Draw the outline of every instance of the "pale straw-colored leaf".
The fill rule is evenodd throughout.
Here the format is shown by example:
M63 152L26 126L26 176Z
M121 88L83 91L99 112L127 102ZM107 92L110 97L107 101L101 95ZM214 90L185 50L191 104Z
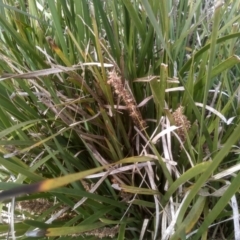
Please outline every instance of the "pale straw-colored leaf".
M175 126L171 126L169 127L166 129L165 129L159 133L152 139L152 143L155 144L156 144L159 139L165 135L174 131L180 127Z
M175 225L178 217L179 211L180 213L181 208L190 192L191 191L187 191L185 194L185 195L180 204L176 210L175 214L172 219L168 227L165 231L166 232L163 232L161 240L169 240L171 236L175 233ZM165 210L168 211L168 209ZM177 204L176 205L177 207Z
M144 238L144 234L146 233L147 227L149 223L149 219L146 219L146 217L143 221L143 222L140 235L139 238L139 240L143 240Z
M123 167L115 168L109 171L109 175L114 175L116 174L125 172L136 169L136 168L140 169L148 165L147 163L136 163L138 164L134 164L128 165ZM94 174L84 177L87 179L99 178L105 175L108 172L102 172L100 173ZM149 163L152 165L155 165L155 163L153 162Z
M90 193L94 193L98 188L106 179L109 175L109 171L105 173L106 174L102 176L101 179L100 178L96 184L94 184L94 185L89 191ZM89 198L86 197L84 197L74 205L73 210L74 210L80 206Z
M225 185L219 189L211 193L209 193L209 192L202 189L199 191L199 195L207 197L208 196L219 197L223 196L224 192L225 193L229 186L229 183Z
M160 227L160 213L159 215L160 210L159 208L160 204L160 200L159 198L160 196L155 194L154 196L153 194L155 205L155 213L156 211L155 218L155 224L154 228L157 229ZM158 190L158 188L154 180L154 172L151 164L149 163L151 162L147 162L148 167L145 167L146 172L149 179L151 185L151 189L156 190ZM155 231L153 238L155 240L157 237L158 231Z
M216 115L228 125L228 123L229 125L232 121L234 119L230 118L231 121L227 120L225 117L225 116L215 109L214 108L207 105L204 107L209 111L215 114ZM196 106L202 107L205 106L201 103L195 102Z
M211 179L216 180L221 179L228 176L232 176L233 174L238 172L240 169L240 163L235 165L231 167L230 167L227 169L223 171L218 173L211 177Z
M180 91L184 91L185 90L184 87L183 87L179 86L181 87L176 87L165 89L165 92L169 92Z
M234 231L234 235L236 240L239 239L240 239L240 231L239 214L239 210L238 201L235 194L234 194L231 199L231 205L233 212L233 221Z

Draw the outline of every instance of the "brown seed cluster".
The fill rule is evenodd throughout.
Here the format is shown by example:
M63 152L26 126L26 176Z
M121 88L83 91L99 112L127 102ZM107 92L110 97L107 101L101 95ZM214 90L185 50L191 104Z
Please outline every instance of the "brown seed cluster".
M20 201L18 204L18 205L22 210L27 211L33 214L40 214L47 210L49 208L53 206L53 203L48 201L47 199L35 199L31 200Z
M28 212L35 215L39 215L43 213L47 210L54 206L54 203L49 201L48 199L39 198L39 199L26 200L18 202L18 205L17 205L20 210ZM76 216L76 213L72 211L67 211L69 212L64 212L56 219L61 220L69 220ZM59 208L62 208L66 206L61 205L57 210L56 209L54 213L59 210Z
M83 233L88 236L94 236L99 238L97 239L100 239L108 237L112 238L118 233L119 229L119 228L120 227L116 226L112 228L106 227L105 227L101 229L97 229L87 232Z
M134 123L141 131L145 129L146 127L146 122L144 121L138 108L134 98L128 89L125 88L123 84L121 79L117 74L115 70L109 72L109 78L107 82L109 84L112 86L115 92L122 100L126 106L132 119Z
M189 122L186 116L185 116L183 112L184 112L184 107L182 106L180 106L173 112L172 116L175 122L175 125L179 127L176 132L182 141L184 143L186 139L186 132L190 129L191 125L190 120Z

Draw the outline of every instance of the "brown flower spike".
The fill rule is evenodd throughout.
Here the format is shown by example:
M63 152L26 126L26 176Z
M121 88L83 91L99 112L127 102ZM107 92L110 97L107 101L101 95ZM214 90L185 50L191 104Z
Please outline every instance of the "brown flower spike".
M115 92L125 104L135 125L142 131L146 128L146 122L144 121L138 108L134 98L128 89L126 89L122 82L121 78L118 76L115 70L114 70L110 72L109 73L109 80L106 82L112 86Z
M184 143L186 139L186 132L190 129L191 125L190 121L187 118L184 114L184 107L182 106L180 106L173 112L172 116L175 122L175 125L179 127L181 127L177 129L177 133L178 135L182 141Z

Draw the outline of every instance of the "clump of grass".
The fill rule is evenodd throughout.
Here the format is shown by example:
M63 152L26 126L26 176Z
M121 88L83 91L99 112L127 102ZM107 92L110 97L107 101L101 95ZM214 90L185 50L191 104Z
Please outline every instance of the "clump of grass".
M0 226L0 230L6 237L10 225L11 237L25 239L29 237L56 239L86 238L151 239L191 239L238 238L240 230L238 220L239 177L239 103L238 98L239 64L238 49L239 25L239 1L226 1L222 4L205 1L124 1L53 1L41 0L15 3L11 0L0 1L1 10L0 21L0 99L0 152L1 200L12 198L11 202L0 204L5 222ZM25 206L24 217L19 219L19 210L14 208L15 201ZM7 209L9 218L5 217ZM221 233L216 232L221 227Z

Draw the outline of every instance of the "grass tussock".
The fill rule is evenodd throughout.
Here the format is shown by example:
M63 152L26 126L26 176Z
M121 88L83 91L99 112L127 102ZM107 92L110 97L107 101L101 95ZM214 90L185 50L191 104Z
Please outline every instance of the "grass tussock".
M239 83L240 77L239 61L239 12L240 6L238 1L156 1L152 0L80 1L43 0L25 1L1 0L0 5L0 202L1 215L0 232L2 238L27 239L34 237L38 239L160 239L164 240L191 239L240 239L239 210L239 130Z

